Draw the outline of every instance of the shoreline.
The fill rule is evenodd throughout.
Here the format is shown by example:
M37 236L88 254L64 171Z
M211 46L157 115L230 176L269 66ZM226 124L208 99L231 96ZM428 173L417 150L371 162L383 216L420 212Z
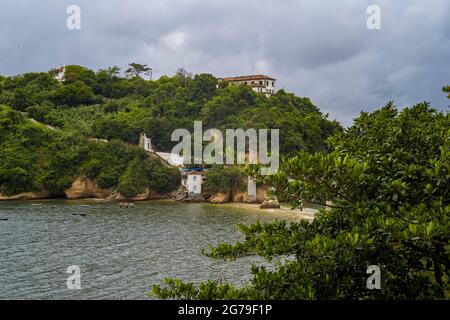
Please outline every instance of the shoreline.
M201 204L211 206L234 208L256 212L255 211L265 214L283 215L295 219L304 219L313 220L315 215L320 210L317 208L304 207L302 211L298 209L291 210L289 206L285 203L281 203L279 208L260 209L260 203L226 202L228 203L213 204L206 201L202 202L189 203L185 202L177 201L174 199L150 199L148 200L125 200L128 201L134 201L138 203L157 202L176 203L188 205L193 204ZM57 201L72 202L111 203L119 203L124 201L119 201L108 198L92 198L70 199L63 197L58 198L51 198L29 199L20 199L0 200L0 203L21 202L33 204L34 203L41 203Z
M288 216L291 218L295 218L313 220L315 215L320 209L311 208L307 207L302 210L298 209L291 210L287 204L283 203L280 204L280 208L275 209L271 208L267 209L260 209L260 204L256 203L236 203L230 202L228 203L219 204L219 206L223 206L240 209L256 211L260 211L263 213L276 214L280 214Z

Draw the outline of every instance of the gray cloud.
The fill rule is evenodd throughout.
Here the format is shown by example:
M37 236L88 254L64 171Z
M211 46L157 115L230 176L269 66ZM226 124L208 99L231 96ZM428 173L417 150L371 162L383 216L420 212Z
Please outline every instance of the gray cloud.
M255 73L268 73L278 78L278 87L309 97L323 110L346 125L363 110L372 110L392 99L401 107L425 100L431 102L435 108L446 110L448 103L440 87L450 83L450 3L446 0L412 0L407 2L382 0L364 1L349 0L335 1L295 0L213 1L162 0L142 1L137 0L57 1L45 0L39 1L17 0L0 6L0 74L12 75L30 71L40 71L64 64L80 64L95 69L116 65L124 67L131 61L149 64L157 71L156 76L173 73L181 66L192 72L207 72L219 76ZM76 31L66 29L66 7L71 4L80 5L82 12L82 30ZM378 32L366 29L366 7L374 3L381 7L382 27Z

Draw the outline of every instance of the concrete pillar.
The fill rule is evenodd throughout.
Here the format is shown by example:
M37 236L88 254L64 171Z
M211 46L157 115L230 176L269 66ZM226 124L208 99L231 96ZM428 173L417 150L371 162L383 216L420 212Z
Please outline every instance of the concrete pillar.
M249 203L253 203L257 201L257 188L256 183L252 177L248 176L248 186L247 190L248 196L248 201Z

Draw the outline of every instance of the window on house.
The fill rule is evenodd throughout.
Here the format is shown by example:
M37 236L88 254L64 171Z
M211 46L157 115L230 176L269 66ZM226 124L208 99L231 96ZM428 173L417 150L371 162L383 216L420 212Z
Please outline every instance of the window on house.
M193 191L197 191L197 186L195 184L193 187Z
M193 180L194 182L197 181L197 177L195 176L193 176Z
M259 81L259 85L263 85L263 81Z

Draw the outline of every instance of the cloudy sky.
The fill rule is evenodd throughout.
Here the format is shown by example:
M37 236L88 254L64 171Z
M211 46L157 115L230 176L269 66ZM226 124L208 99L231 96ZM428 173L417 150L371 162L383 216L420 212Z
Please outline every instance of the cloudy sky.
M146 63L155 70L155 78L165 74L172 75L180 66L194 73L211 73L218 77L258 73L265 73L278 78L277 87L309 98L326 113L347 125L363 110L373 110L393 99L400 108L423 100L431 102L436 109L448 110L449 101L441 91L442 86L450 84L450 0L409 0L401 1L379 0L285 0L281 1L269 0L126 0L69 0L2 0L0 6L0 74L13 75L31 71L45 71L63 64L79 64L95 69L116 65L124 67L130 62ZM366 25L368 15L365 10L373 3L381 8L381 30L369 30ZM81 10L81 30L69 30L66 26L68 5L78 5Z

